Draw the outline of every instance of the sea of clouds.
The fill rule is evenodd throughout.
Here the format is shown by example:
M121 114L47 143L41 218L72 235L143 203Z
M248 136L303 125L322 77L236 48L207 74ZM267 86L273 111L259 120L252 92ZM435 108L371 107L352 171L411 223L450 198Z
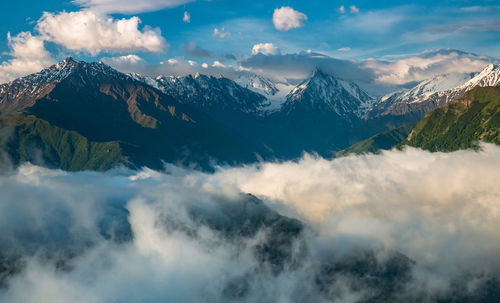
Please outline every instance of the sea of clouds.
M484 144L479 152L469 150L450 153L433 153L411 148L374 155L352 156L330 160L308 155L297 161L218 168L214 174L167 166L164 171L118 169L104 173L94 172L65 172L27 164L4 172L0 177L0 302L345 302L385 302L405 301L434 302L440 300L493 301L500 293L500 146Z

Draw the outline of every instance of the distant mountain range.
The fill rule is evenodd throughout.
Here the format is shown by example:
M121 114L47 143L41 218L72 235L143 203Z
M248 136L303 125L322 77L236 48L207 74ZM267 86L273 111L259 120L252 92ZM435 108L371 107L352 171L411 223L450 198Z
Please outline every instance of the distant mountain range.
M71 170L93 169L104 170L120 164L135 167L145 166L159 168L166 162L207 169L216 164L232 164L277 159L294 159L304 152L313 152L329 157L357 142L382 132L421 120L425 114L462 97L476 86L500 86L500 66L492 64L478 74L454 74L442 75L422 82L410 89L393 93L378 100L370 96L356 84L326 73L319 68L308 78L286 93L284 89L291 87L257 75L249 74L234 80L197 74L184 77L162 76L153 78L136 74L125 74L117 71L103 63L87 63L69 58L38 73L21 78L0 86L0 145L4 155L9 157L14 164L30 161L39 164ZM401 131L395 138L402 139Z

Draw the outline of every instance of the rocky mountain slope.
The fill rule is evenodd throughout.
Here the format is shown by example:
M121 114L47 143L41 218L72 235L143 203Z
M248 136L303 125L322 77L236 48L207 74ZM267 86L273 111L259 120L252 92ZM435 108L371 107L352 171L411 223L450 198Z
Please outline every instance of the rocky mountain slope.
M30 129L31 124L39 125L43 124L57 132L60 130L64 133L56 139L64 141L66 130L83 137L92 145L103 143L112 144L117 150L112 152L117 156L111 160L101 154L110 152L110 148L99 148L103 152L96 157L108 163L97 163L90 166L77 166L72 169L91 169L106 168L127 159L127 165L138 166L145 165L160 168L163 161L188 165L192 164L206 166L213 161L231 162L238 161L252 161L260 149L225 128L216 121L201 111L188 104L183 103L153 87L117 71L102 63L93 63L79 62L69 58L62 62L38 73L2 85L0 89L0 104L1 126L4 132L12 134L11 138L3 137L13 159L23 160L22 154L34 154L26 158L32 160L48 161L47 165L60 167L63 162L67 161L65 153L53 149L45 136L35 136L30 132L23 132L18 129ZM83 152L78 144L72 145L73 153Z

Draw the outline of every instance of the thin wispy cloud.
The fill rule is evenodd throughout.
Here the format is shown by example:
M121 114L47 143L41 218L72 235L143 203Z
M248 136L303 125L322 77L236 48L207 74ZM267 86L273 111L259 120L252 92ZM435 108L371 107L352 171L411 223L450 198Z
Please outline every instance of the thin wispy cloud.
M428 27L425 29L433 33L443 33L462 32L469 33L489 31L493 31L500 32L500 20L487 20L480 22L471 22L454 24L438 26Z
M73 0L72 2L84 8L90 9L97 12L104 13L120 13L133 14L158 10L179 6L196 0L143 0L139 1L133 0Z

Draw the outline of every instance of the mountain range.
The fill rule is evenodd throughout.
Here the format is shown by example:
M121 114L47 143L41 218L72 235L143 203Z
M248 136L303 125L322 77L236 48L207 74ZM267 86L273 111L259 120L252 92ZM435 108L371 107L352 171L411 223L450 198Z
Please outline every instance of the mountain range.
M329 157L357 142L420 120L428 113L464 96L475 87L500 86L500 67L492 63L479 73L440 75L422 82L407 90L395 92L379 99L370 96L355 83L317 69L306 79L287 92L290 84L276 83L262 76L250 74L233 79L196 74L183 77L161 76L155 78L137 74L122 73L101 62L88 63L69 58L37 73L0 85L0 144L3 155L16 165L26 161L69 170L105 170L118 165L160 168L167 162L209 170L215 164L247 163L262 160L285 160L300 157L303 152L313 152ZM401 141L409 129L406 125L394 138Z

